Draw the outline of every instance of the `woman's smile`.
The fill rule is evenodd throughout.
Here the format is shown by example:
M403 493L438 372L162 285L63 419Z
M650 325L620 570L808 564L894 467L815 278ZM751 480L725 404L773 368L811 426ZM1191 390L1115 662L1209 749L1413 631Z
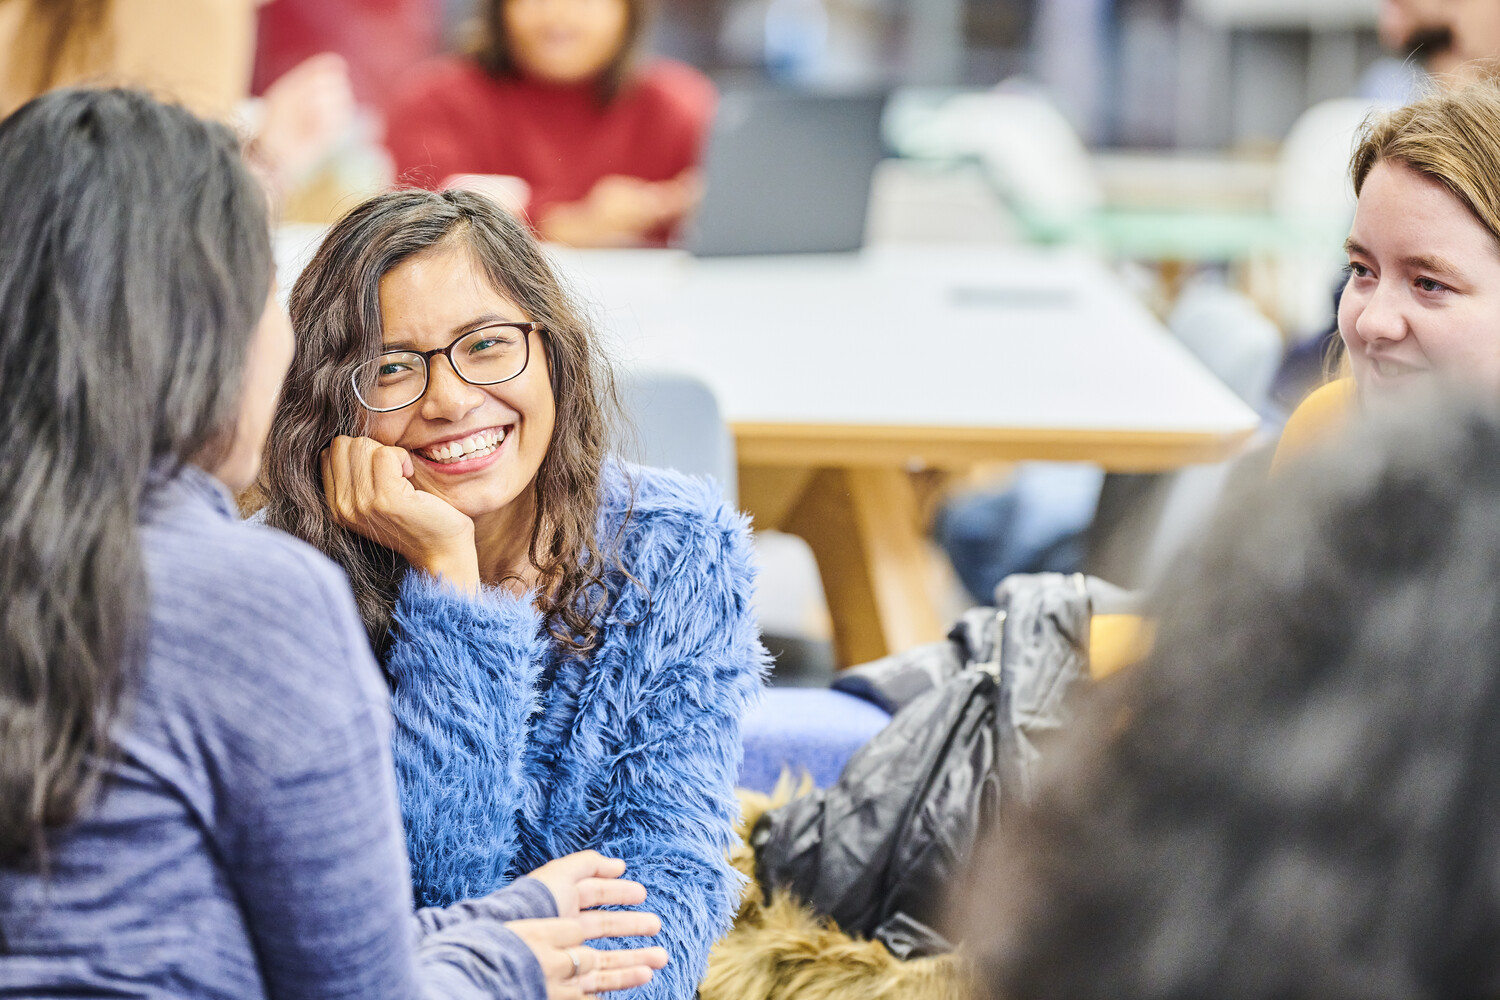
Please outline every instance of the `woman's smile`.
M409 449L412 454L434 470L447 475L464 474L485 468L497 460L514 425L493 427L466 434L456 435L430 445Z

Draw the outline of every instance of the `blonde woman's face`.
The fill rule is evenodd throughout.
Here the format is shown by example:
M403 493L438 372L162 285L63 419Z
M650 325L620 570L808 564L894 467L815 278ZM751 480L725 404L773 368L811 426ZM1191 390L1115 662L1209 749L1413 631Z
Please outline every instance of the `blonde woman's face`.
M1350 272L1339 307L1339 326L1359 390L1364 398L1380 397L1417 384L1435 374L1472 384L1500 393L1500 247L1494 237L1443 184L1398 162L1378 162L1364 181L1347 245Z

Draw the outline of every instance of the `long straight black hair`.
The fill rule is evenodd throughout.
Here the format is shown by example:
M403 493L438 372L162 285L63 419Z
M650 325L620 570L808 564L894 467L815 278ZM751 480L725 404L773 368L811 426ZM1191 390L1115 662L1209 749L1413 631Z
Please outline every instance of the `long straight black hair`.
M154 478L192 460L211 465L228 443L240 397L247 347L266 302L272 266L264 195L240 161L238 143L229 130L137 93L123 90L56 91L28 103L0 125L0 864L43 862L47 832L72 820L89 801L141 654L147 596L136 519Z

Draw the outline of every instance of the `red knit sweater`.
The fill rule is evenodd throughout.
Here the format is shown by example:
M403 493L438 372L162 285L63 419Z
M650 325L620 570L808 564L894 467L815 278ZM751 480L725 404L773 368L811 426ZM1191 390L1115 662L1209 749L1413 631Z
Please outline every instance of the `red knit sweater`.
M389 110L387 140L400 182L435 188L454 173L515 175L530 183L532 194L528 209L535 220L551 205L581 200L602 176L618 173L650 181L670 180L699 162L716 101L714 87L704 75L683 64L666 60L651 62L635 74L608 105L599 104L594 84L559 86L523 78L494 78L469 60L443 59L430 64L404 85Z

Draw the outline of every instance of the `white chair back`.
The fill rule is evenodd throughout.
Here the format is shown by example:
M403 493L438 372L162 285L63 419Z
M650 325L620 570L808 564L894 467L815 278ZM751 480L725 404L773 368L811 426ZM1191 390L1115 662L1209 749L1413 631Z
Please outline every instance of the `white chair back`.
M887 137L902 156L951 160L969 158L981 162L993 186L1035 238L1054 239L1067 236L1104 205L1104 191L1093 171L1088 151L1077 131L1057 107L1039 93L1016 88L957 94L930 108L913 101L899 103L887 123Z
M1347 98L1320 102L1303 113L1293 125L1281 147L1271 197L1272 210L1283 219L1289 229L1302 235L1297 246L1280 255L1277 264L1277 299L1280 324L1294 337L1311 335L1326 329L1332 317L1332 293L1345 260L1341 246L1353 216L1355 201L1348 169L1359 130L1369 115L1385 107L1364 99Z

